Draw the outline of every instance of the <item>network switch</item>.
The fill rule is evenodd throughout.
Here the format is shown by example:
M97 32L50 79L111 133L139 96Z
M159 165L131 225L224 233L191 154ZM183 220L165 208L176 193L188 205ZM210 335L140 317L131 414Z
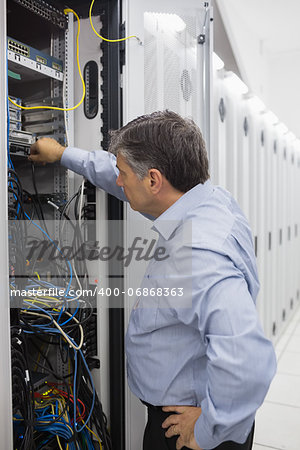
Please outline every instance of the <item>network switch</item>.
M50 22L54 25L62 29L66 29L67 25L67 19L63 12L48 4L42 0L13 0L17 3L27 9L33 13Z
M45 76L53 78L57 80L63 81L63 63L62 61L47 54L28 45L10 37L7 37L7 48L8 64L9 68L20 74L23 80L30 75L31 71L38 72L41 76Z

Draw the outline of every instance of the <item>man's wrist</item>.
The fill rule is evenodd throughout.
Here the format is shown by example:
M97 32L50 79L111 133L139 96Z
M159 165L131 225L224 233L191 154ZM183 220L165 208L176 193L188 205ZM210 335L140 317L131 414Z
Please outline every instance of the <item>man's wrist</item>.
M61 146L63 145L58 144L59 146L57 150L57 157L60 162L62 157L62 156L64 152L67 147L65 146Z

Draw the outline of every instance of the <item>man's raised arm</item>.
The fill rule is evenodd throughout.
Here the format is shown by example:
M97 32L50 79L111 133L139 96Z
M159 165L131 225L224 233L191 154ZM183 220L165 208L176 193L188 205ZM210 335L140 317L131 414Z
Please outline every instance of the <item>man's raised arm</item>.
M85 177L93 184L123 201L127 200L123 191L120 187L116 185L116 180L118 176L118 170L116 166L116 159L114 155L102 150L92 151L88 151L72 147L65 147L61 145L55 140L51 138L41 138L31 146L29 160L39 163L45 164L60 161L63 166Z

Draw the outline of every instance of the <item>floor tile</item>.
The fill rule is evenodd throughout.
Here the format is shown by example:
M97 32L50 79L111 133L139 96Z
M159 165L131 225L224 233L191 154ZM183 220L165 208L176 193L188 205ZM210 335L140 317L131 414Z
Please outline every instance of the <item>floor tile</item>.
M268 445L268 447L257 444L254 443L252 449L253 450L279 450L273 447L269 447Z
M254 441L259 445L282 450L300 450L300 408L295 408L288 406L280 405L273 403L266 402L259 410L256 417L256 429Z
M300 324L298 324L295 328L293 334L293 335L297 335L300 336Z
M277 364L278 363L282 354L284 350L284 348L279 348L275 347L275 352L277 360Z
M300 352L300 335L292 335L288 342L287 341L286 347L286 351L291 352Z
M285 374L281 373L277 373L272 382L269 391L265 400L266 401L300 408L300 376Z
M292 332L291 334L288 334L284 333L284 334L278 341L275 346L276 348L281 349L285 347L292 336Z
M300 357L298 353L293 352L289 352L285 350L282 355L281 355L279 360L277 369L277 373L282 373L294 375L300 375ZM300 449L300 445L298 449L299 450Z

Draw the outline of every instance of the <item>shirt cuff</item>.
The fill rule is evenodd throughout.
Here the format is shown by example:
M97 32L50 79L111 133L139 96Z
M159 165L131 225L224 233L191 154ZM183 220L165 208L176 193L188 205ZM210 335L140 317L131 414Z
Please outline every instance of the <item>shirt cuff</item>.
M212 437L212 433L207 431L204 424L204 419L202 415L202 413L196 422L194 429L194 436L198 446L202 449L209 450L209 449L213 449L218 446L221 442Z
M242 425L243 424L238 425L234 435L228 436L227 437L213 436L212 428L208 430L208 428L205 424L205 418L203 412L196 422L194 428L194 436L198 446L202 449L209 450L213 449L218 446L222 443L228 441L233 441L242 444L246 441L253 426L254 418L249 420L247 427ZM249 423L251 424L249 429Z

